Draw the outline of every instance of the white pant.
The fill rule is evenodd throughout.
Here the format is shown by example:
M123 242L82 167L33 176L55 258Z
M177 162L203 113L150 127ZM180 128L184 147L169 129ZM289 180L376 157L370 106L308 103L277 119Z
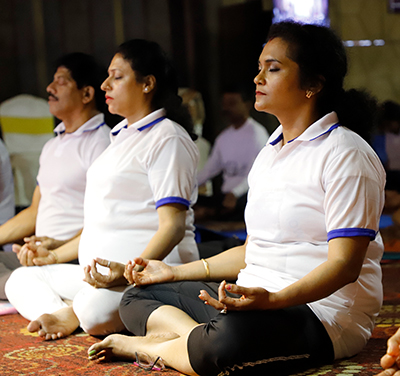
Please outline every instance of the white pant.
M57 264L44 266L22 267L14 271L7 282L5 289L7 298L23 317L31 321L46 313L53 313L67 306L63 299L73 300L73 308L83 330L91 335L105 335L123 330L124 326L120 320L118 310L120 301L127 286L123 286L110 289L97 289L83 281L84 275L81 265Z

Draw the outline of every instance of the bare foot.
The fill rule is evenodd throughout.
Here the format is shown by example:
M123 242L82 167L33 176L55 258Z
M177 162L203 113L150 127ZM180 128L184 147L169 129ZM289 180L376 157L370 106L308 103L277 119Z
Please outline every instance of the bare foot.
M38 332L38 335L42 337L46 340L53 340L67 336L75 331L79 326L79 322L72 308L73 307L66 307L59 310L52 314L43 314L37 319L31 322L30 323L27 328L29 332Z
M136 361L136 352L144 351L149 354L155 356L151 352L151 348L154 344L168 341L180 337L174 333L165 333L167 334L153 335L149 335L145 337L130 336L126 336L118 334L113 334L108 336L102 341L91 346L88 351L89 359L92 360L105 360L107 361L114 357L125 360Z

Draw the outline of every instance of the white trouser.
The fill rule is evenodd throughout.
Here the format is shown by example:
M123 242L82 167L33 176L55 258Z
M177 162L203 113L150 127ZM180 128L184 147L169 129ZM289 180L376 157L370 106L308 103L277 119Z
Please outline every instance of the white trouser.
M53 313L68 305L62 299L73 300L73 308L83 330L92 335L104 335L115 332L122 331L124 327L119 317L118 309L121 298L127 286L123 286L110 289L95 289L83 280L84 274L81 266L68 264L28 267L22 267L14 271L7 282L5 289L8 300L18 311L22 316L31 321L46 313Z

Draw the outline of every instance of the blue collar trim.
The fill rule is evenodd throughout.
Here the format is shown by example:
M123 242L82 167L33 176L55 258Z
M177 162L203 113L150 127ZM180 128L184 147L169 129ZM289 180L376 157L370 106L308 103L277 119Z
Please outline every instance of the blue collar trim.
M90 132L98 129L106 124L104 121L103 123L99 124L96 128L90 129L83 131L83 133L88 132Z
M137 130L139 131L143 131L143 130L152 126L160 122L166 118L165 116L162 116L143 126L138 128ZM126 124L126 125L117 130L113 132L110 133L114 136L116 136L123 128L127 129L128 128L128 124Z
M283 133L281 133L277 138L270 143L273 147L274 146L282 140L283 140Z
M104 122L100 124L95 128L85 130L81 133L90 132L96 130L105 125L107 124ZM54 133L57 137L57 135L61 135L65 133L66 132L65 129L59 132L54 131Z
M310 141L312 141L324 135L341 126L340 123L335 123L337 124L332 125L328 130L309 140ZM271 142L270 141L270 145L274 146L278 143L283 139L283 133L281 133L276 139ZM299 137L297 137L293 139L288 141L288 143L290 143L297 139Z
M142 126L143 127L138 128L138 131L143 131L143 130L148 128L160 122L166 118L165 116L162 116L158 118L151 122L146 125Z
M110 133L114 136L116 136L121 130L125 128L125 130L128 126L128 124L124 125L126 126L121 127L121 128L116 130L116 131Z
M341 124L337 123L333 125L328 129L328 130L321 134L309 140L312 141L326 134L339 127L340 125Z

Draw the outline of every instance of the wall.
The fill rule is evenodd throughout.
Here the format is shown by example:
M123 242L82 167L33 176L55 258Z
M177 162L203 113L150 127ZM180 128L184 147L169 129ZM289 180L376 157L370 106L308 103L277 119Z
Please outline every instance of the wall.
M111 59L115 47L124 40L137 37L155 40L172 56L180 74L180 85L189 86L201 91L206 102L207 118L205 128L206 136L210 139L214 138L220 125L219 106L219 92L221 84L221 60L220 22L222 9L261 0L26 0L0 0L0 102L17 94L26 93L46 97L45 89L52 76L52 62L62 54L74 51L80 51L94 54L106 67ZM331 26L337 30L343 39L386 39L386 45L382 47L358 47L348 48L350 59L350 68L346 86L351 87L365 87L380 100L392 99L400 102L400 73L398 67L400 51L400 14L388 14L385 0L330 0ZM263 10L269 12L272 8L272 0L262 0Z
M384 46L354 47L347 48L350 60L349 73L346 82L346 87L364 87L381 101L389 99L400 102L400 14L390 14L387 9L387 0L330 0L331 25L344 40L377 39L384 39L386 43Z

